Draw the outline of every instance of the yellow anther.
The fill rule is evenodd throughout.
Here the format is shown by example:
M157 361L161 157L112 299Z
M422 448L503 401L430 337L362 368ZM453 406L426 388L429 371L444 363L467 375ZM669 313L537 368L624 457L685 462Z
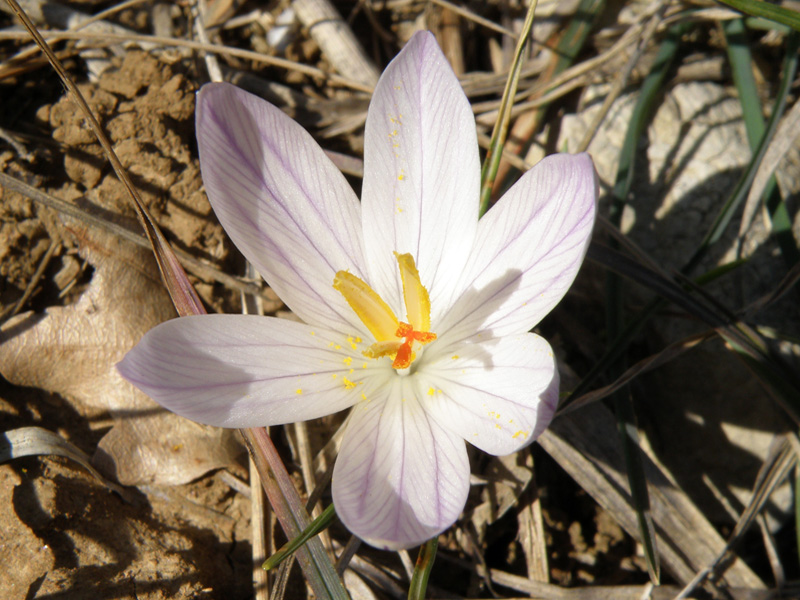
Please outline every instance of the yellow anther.
M370 358L378 358L386 356L395 356L403 342L395 340L396 341L391 341L377 342L371 345L364 353L364 355Z
M406 308L408 321L415 331L427 333L430 329L430 313L431 309L429 295L422 283L413 257L410 253L400 254L394 252L398 263L403 289L404 300Z
M345 271L338 271L335 276L333 285L335 289L341 293L350 306L373 335L377 341L385 341L394 339L398 324L398 320L391 309L375 291L361 279Z

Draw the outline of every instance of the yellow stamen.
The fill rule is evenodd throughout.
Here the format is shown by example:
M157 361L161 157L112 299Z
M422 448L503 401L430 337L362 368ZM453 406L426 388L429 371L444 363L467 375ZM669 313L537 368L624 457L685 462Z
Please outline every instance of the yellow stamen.
M371 345L364 353L364 355L370 358L379 358L385 356L395 356L402 344L402 342L396 340L392 341L377 342Z
M415 331L426 332L430 330L430 301L428 292L422 284L412 255L408 253L400 254L395 252L400 272L403 287L403 291L408 320Z
M391 309L375 291L359 278L345 271L338 271L334 279L333 287L343 295L345 299L360 319L373 335L377 341L386 341L394 339L398 321Z

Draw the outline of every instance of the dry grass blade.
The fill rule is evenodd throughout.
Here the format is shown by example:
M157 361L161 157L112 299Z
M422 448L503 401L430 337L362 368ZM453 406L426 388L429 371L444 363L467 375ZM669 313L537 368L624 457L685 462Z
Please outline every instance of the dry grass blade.
M743 215L740 222L739 233L740 238L743 238L748 229L752 226L762 196L772 175L775 171L779 163L790 149L797 147L797 140L800 136L800 103L796 103L782 119L779 125L773 140L769 146L756 173L755 177L748 193ZM770 223L770 219L765 219L765 223Z
M270 593L270 575L262 566L264 562L275 550L271 533L271 524L269 510L258 469L253 458L249 456L248 461L251 494L250 498L251 504L252 561L253 577L253 587L256 600L268 600ZM264 303L257 295L242 293L242 310L244 314L264 315ZM246 265L246 274L252 278L260 277L249 261ZM204 36L204 29L202 25L198 25L198 31L202 31Z
M269 574L261 566L266 558L275 551L270 545L271 535L270 521L267 515L267 506L258 471L251 457L249 463L249 470L251 486L251 524L253 568L253 587L256 600L268 600L270 587Z
M78 448L58 434L39 427L25 427L0 433L0 464L20 457L43 455L56 455L71 459L79 464L93 475L98 481L111 490L115 492L127 502L132 502L133 498L128 490L106 479L93 467L88 456Z
M526 565L529 579L540 582L547 583L550 578L546 532L543 519L541 502L534 481L519 499L521 507L517 513L519 541L526 559Z
M727 562L731 560L731 552L741 540L743 535L750 527L776 488L786 479L793 468L797 465L799 457L797 453L797 439L794 433L776 436L770 449L770 453L760 469L750 502L740 516L733 530L727 543L720 553L709 566L701 570L698 574L681 592L676 598L687 598L706 580L713 580L718 578L724 570Z
M616 436L616 424L613 416L603 405L596 403L565 417L557 419L539 440L544 449L602 506L634 537L638 537L638 527L627 489L624 461ZM724 541L700 510L693 504L682 490L676 488L653 461L645 459L645 469L650 486L650 501L663 567L678 581L685 584L693 579L697 571L712 563L725 547ZM724 576L727 586L760 590L765 589L764 582L744 563L736 558L729 566Z
M440 6L460 16L481 26L506 36L515 41L518 37L514 32L490 20L484 18L470 10L452 3L446 0L432 0L432 3Z
M651 18L645 27L637 45L623 68L616 77L608 94L604 100L602 106L588 128L586 134L575 150L575 152L584 152L589 146L600 125L605 118L612 105L622 92L636 66L656 32L657 28L663 20L663 14L666 10L666 2L658 2L659 9Z
M598 586L571 589L559 588L550 593L538 593L533 596L539 600L674 600L678 587L666 585L651 588L648 583L648 586ZM728 600L776 600L779 596L772 590L753 590L740 588L726 589ZM520 597L502 597L502 600L529 600L530 596ZM696 596L696 598L704 598L707 596ZM464 597L462 600L473 600Z
M564 409L560 410L558 414L563 416L609 396L616 391L624 387L636 378L673 360L715 336L715 332L704 332L673 343L654 355L643 359L628 369L615 381L611 384L582 395L569 403Z

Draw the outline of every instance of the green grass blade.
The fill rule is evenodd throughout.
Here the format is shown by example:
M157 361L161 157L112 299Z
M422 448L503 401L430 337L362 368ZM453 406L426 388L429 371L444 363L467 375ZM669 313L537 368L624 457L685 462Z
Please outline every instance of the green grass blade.
M438 538L434 537L426 542L421 548L416 562L414 572L412 576L409 589L408 600L425 600L425 596L429 577L435 558L438 545Z
M307 527L297 536L288 542L265 561L262 565L263 570L270 570L274 568L304 545L308 540L317 535L331 524L336 515L334 505L331 504Z
M741 106L749 143L752 151L756 152L766 128L757 92L757 88L752 69L753 60L747 38L743 19L736 19L722 23L722 27L727 41L728 55ZM772 222L772 227L785 261L789 267L800 261L800 252L791 230L791 221L773 175L764 191L764 197ZM791 41L786 45L791 47Z
M765 18L787 26L799 32L800 32L800 14L796 11L765 2L762 0L718 0L719 2L748 15Z
M699 263L712 245L720 239L736 210L747 195L762 159L776 131L779 121L785 110L788 94L797 69L800 35L794 34L787 39L786 58L783 65L781 82L769 121L752 159L739 181L734 191L723 207L698 248L682 270L684 274L690 273ZM775 231L776 237L780 233Z
M612 395L619 434L623 442L623 450L628 473L632 504L636 510L642 544L649 576L654 585L658 585L660 581L660 563L657 550L655 528L651 512L647 483L641 452L636 416L633 402L627 390L620 390Z
M479 216L483 216L488 209L492 190L502 155L502 149L506 139L511 116L511 111L517 91L522 64L523 52L527 44L533 24L537 0L531 0L525 20L519 36L513 59L499 109L489 148L482 167Z
M594 25L605 6L605 0L581 0L575 12L564 31L559 37L554 52L556 58L549 74L551 78L555 78L573 64L585 44ZM495 186L495 190L502 192L512 186L518 176L518 172L512 167L503 179L501 186ZM540 124L550 104L544 104L536 109L534 123ZM533 141L532 137L523 143L519 156L525 156ZM555 88L549 88L540 93L545 95ZM535 133L537 126L531 131Z
M742 107L743 118L751 150L756 148L765 130L765 124L757 94L757 87L752 68L752 54L749 46L743 19L735 19L721 23L727 44L727 52L734 80Z

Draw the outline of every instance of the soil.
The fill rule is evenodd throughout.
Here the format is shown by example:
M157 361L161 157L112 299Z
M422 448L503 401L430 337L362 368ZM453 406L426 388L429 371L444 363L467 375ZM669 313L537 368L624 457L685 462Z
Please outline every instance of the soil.
M130 489L130 502L109 491L82 468L63 458L29 457L0 466L0 541L5 575L0 580L1 598L246 598L252 594L249 500L213 473L181 487L145 486ZM193 139L194 87L181 64L170 64L141 51L130 51L96 82L79 84L81 91L108 134L121 161L129 171L144 200L173 244L216 266L230 268L232 251L204 196ZM31 150L23 157L4 147L0 152L1 170L64 200L84 203L122 223L131 221L130 203L76 105L65 96L37 107L29 103L20 119L36 126L25 146ZM75 302L91 280L91 269L78 253L81 241L57 214L9 190L0 188L0 302L7 308L21 298L52 243L61 247L50 259L25 309ZM111 424L107 413L33 388L17 388L0 382L0 427L3 431L34 425L56 431L91 456ZM194 279L197 290L210 310L238 310L237 296L213 284ZM240 477L246 472L241 466L232 465ZM52 77L48 72L37 72L38 77Z

